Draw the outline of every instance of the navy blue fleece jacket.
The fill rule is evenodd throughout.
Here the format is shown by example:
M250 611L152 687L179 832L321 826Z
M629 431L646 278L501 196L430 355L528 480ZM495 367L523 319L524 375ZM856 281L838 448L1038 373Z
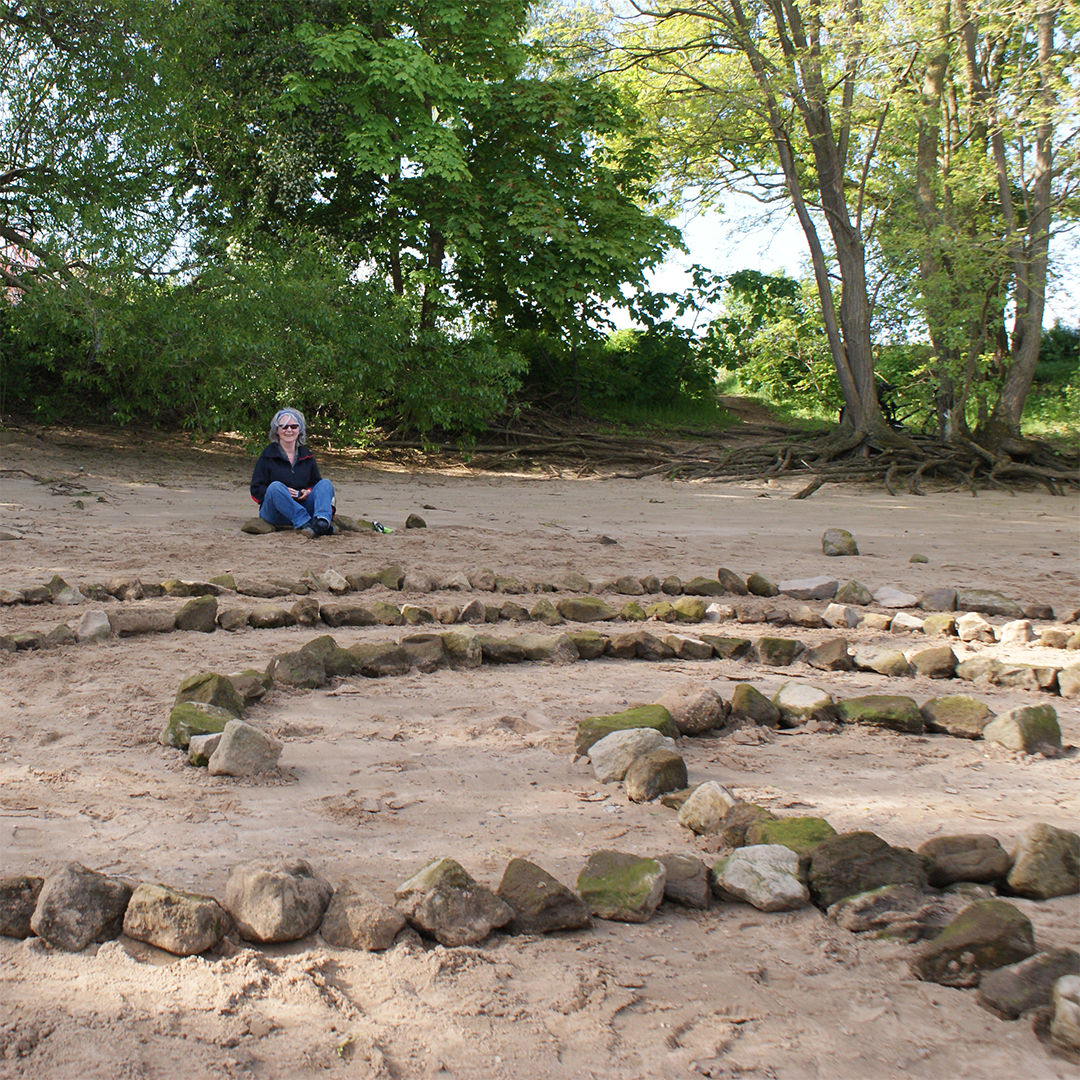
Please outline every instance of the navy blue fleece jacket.
M306 445L298 446L296 463L292 464L278 443L270 443L262 452L254 467L250 488L251 497L261 505L267 489L271 482L279 481L286 486L298 490L310 489L322 479L312 451Z

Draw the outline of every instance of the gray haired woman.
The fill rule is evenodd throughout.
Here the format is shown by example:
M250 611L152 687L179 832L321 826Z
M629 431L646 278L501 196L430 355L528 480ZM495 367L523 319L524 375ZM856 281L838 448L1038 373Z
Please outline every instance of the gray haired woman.
M288 526L310 538L334 534L337 530L332 523L334 490L330 481L322 478L312 452L306 445L306 424L303 414L295 407L278 410L271 421L269 434L270 442L262 452L254 467L250 488L251 496L259 505L259 517L276 526Z

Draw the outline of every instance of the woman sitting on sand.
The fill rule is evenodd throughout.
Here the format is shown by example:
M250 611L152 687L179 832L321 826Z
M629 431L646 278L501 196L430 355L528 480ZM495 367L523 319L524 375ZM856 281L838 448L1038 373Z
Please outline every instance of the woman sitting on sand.
M288 408L277 411L271 422L269 433L270 443L262 452L254 467L250 488L251 496L259 505L259 517L275 526L288 526L310 538L334 534L337 530L332 523L334 490L330 481L322 478L312 452L306 445L306 424L302 413L298 409Z

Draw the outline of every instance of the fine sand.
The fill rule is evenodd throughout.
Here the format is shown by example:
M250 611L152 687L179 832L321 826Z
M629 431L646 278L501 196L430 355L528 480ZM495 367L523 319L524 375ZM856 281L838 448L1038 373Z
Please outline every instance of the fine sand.
M496 934L476 948L445 949L410 936L382 955L329 948L317 937L282 947L225 946L220 954L182 960L123 938L74 955L0 937L0 1078L535 1078L745 1077L836 1080L1077 1077L1077 1066L1050 1054L1025 1020L1006 1023L978 1006L973 993L920 982L909 971L910 946L849 935L812 908L774 916L734 903L695 913L666 903L647 925L597 921L587 932L520 938ZM448 855L493 888L510 857L529 857L572 887L588 854L603 847L645 855L678 852L716 858L659 804L631 805L618 784L600 785L572 749L576 721L653 700L676 682L709 683L727 698L739 680L770 693L791 677L843 696L892 691L923 700L970 684L762 667L748 661L595 661L555 667L533 664L341 682L322 692L271 692L249 718L285 741L280 773L259 782L211 777L157 742L180 681L191 673L259 668L320 632L297 628L158 635L0 656L0 866L3 874L40 874L65 859L136 882L147 880L222 897L230 867L245 858L301 856L333 884L354 877L390 903L395 886L431 859ZM0 586L137 578L298 577L304 570L370 571L391 563L441 576L482 566L529 582L572 568L594 581L626 574L714 575L719 566L778 579L822 574L919 592L938 586L994 588L1020 601L1052 604L1058 619L1080 607L1078 497L996 491L892 498L879 489L824 487L807 501L789 501L802 481L738 484L563 479L549 472L498 476L380 465L320 454L344 513L381 521L397 531L308 540L289 534L244 536L251 459L221 440L208 446L0 429L0 525L21 537L0 543ZM1035 821L1075 830L1080 819L1080 703L1016 690L976 690L995 712L1039 700L1056 705L1067 750L1058 758L1026 757L983 742L860 731L765 735L759 744L716 735L680 741L692 784L713 779L780 814L820 814L839 831L870 829L891 843L916 847L932 836L974 832L996 835L1006 847ZM1080 904L1075 896L1040 903L1018 900L1042 947L1080 947ZM0 607L0 633L73 624L89 605ZM862 555L840 560L822 556L821 533L831 525L852 531ZM1064 667L1080 654L1026 647L1012 658ZM400 628L333 630L339 644L401 636ZM813 644L836 634L788 627L778 632ZM915 644L909 636L851 633L851 640ZM765 626L730 624L730 633L757 638ZM401 528L410 511L425 517L427 529ZM222 607L254 602L225 595Z

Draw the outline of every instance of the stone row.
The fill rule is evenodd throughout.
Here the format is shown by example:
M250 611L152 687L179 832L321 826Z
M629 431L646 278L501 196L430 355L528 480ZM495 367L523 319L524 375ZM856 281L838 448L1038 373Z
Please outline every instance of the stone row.
M1080 1002L1080 955L1069 949L1039 949L1030 920L1015 905L998 898L998 888L1036 901L1077 893L1080 835L1040 823L1023 831L1008 854L995 837L981 835L939 836L915 850L891 845L870 831L837 834L822 818L777 818L760 807L733 799L723 820L724 854L711 867L695 856L671 854L652 857L602 849L589 856L572 889L528 859L511 859L494 891L477 881L453 858L435 859L396 887L393 906L381 902L363 883L347 877L336 889L303 859L252 860L233 866L222 898L106 876L73 862L56 865L43 878L28 875L0 877L0 934L23 939L36 937L49 947L73 952L124 935L179 956L233 952L241 941L257 945L297 941L317 933L330 946L376 952L423 937L448 948L478 945L496 931L521 934L587 930L594 919L639 923L648 921L663 901L695 910L744 902L763 912L786 912L813 904L843 929L911 944L910 969L918 979L976 992L979 1004L1005 1019L1046 1018L1055 1041L1071 1053L1080 1049L1076 1015Z

